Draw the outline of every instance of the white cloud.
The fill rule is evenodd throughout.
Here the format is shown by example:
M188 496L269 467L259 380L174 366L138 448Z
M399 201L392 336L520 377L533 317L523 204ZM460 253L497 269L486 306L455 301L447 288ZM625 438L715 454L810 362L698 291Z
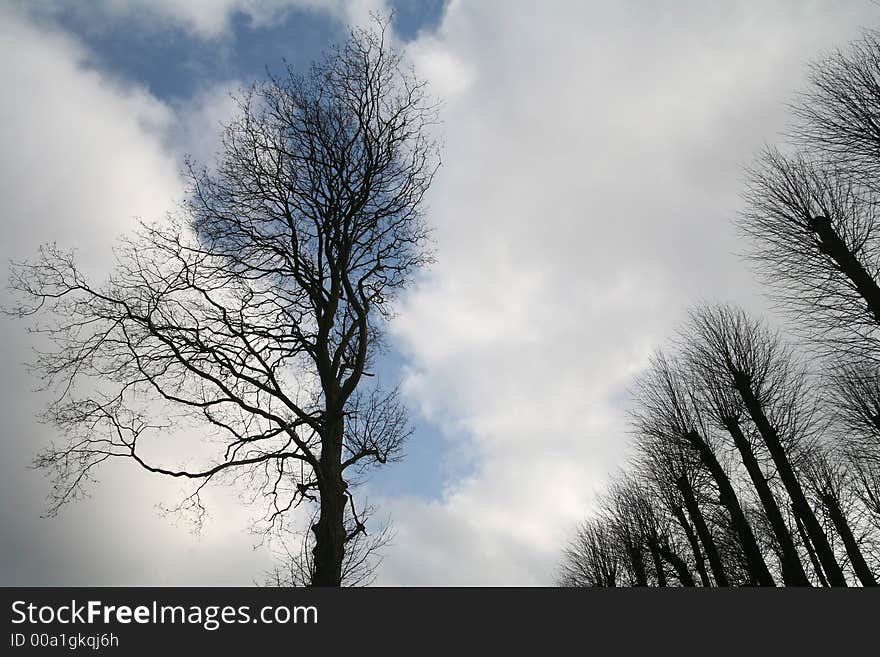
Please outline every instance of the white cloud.
M442 501L384 500L399 532L380 576L383 583L549 584L563 539L585 513L594 493L624 460L626 390L650 351L667 339L689 304L702 298L723 298L761 307L751 276L732 253L739 247L729 222L738 208L740 169L765 140L774 140L786 121L785 102L803 83L806 62L828 48L844 44L873 18L868 4L802 3L502 3L452 2L438 31L409 46L437 87L451 96L444 111L445 162L431 195L431 221L437 226L438 262L423 284L411 292L394 330L414 362L408 388L415 404L463 431L457 442L477 454L477 469L463 480L449 482Z
M193 96L184 100L175 101L174 110L178 119L170 130L166 132L166 148L180 158L190 155L198 164L209 165L215 161L224 125L234 117L238 108L236 98L241 90L247 86L244 82L232 80L219 83L198 92Z
M18 242L29 241L32 246L51 239L61 243L78 242L90 259L107 253L110 240L129 226L132 212L155 216L166 208L168 199L181 191L174 164L157 139L173 120L168 108L138 87L120 85L82 67L88 55L81 45L61 34L39 31L12 13L5 13L0 31L0 74L7 92L0 110L6 163L0 189L4 199L4 227ZM10 242L3 243L8 255L21 255ZM92 232L83 240L83 221Z
M424 34L417 40L407 45L407 54L420 75L431 81L431 92L444 100L447 104L454 103L456 98L467 90L474 82L473 71L430 34Z

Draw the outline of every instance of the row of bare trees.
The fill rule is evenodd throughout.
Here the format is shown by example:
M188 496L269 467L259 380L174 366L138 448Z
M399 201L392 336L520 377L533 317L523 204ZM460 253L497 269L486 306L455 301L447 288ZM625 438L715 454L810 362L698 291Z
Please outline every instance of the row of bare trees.
M737 224L751 246L750 261L786 315L798 343L790 346L765 322L731 305L697 307L679 334L672 354L657 353L636 386L632 425L636 451L632 466L602 497L598 512L583 524L566 550L559 577L562 584L591 586L702 585L876 586L880 575L880 202L880 35L871 32L846 50L836 52L813 64L810 89L792 106L796 120L784 148L767 148L749 173L745 208Z
M848 447L854 407L840 402L857 382L842 372L819 383L807 364L765 323L732 306L708 306L693 310L674 354L657 354L638 382L632 420L637 452L631 467L602 498L599 513L585 523L567 549L561 579L565 584L597 586L634 585L728 586L733 585L877 585L880 568L880 517L875 476L880 462L870 462ZM874 400L880 401L880 387L873 388Z

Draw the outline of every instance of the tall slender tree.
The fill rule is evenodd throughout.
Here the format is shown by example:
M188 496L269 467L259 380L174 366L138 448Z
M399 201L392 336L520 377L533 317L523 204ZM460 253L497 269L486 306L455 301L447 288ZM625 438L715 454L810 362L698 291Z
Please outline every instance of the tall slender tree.
M691 313L691 328L688 359L702 371L713 372L714 379L737 395L747 416L756 428L790 498L796 514L804 524L830 583L836 586L846 586L846 580L826 535L804 493L802 484L796 470L796 458L810 446L813 439L811 423L813 412L810 404L806 374L789 349L760 321L752 319L739 309L729 306L702 307ZM803 570L793 572L793 564L786 563L790 577L798 577Z
M712 433L704 415L697 403L693 383L688 372L662 355L658 355L653 359L651 367L638 383L637 409L634 413L634 424L637 432L679 441L692 449L716 485L720 502L728 512L732 526L738 536L755 582L761 585L773 586L775 582L767 566L728 473L722 464L717 449L712 440ZM724 580L720 567L715 574L717 582L720 574ZM715 555L710 555L710 564L715 560Z
M437 116L434 103L385 38L385 22L374 31L358 30L303 75L290 68L254 86L240 98L238 115L225 129L219 163L210 170L190 165L191 192L182 218L145 226L121 245L115 272L103 286L90 283L69 254L53 246L44 247L38 260L16 266L12 284L24 296L17 313L46 319L37 325L55 347L37 360L36 369L61 392L46 414L68 440L43 452L37 462L55 475L56 507L79 494L97 466L109 460L126 459L151 472L197 482L192 502L200 508L198 491L223 474L256 482L268 500L267 519L273 524L303 502L315 508L308 582L333 587L341 584L347 546L367 529L350 488L351 473L395 460L410 429L396 393L368 383L370 363L381 346L382 327L396 296L417 269L430 261L422 203L440 161L429 131ZM144 398L162 400L169 421L183 414L202 420L221 444L204 442L171 465L158 456L153 439L166 430L155 419L158 407L145 408Z

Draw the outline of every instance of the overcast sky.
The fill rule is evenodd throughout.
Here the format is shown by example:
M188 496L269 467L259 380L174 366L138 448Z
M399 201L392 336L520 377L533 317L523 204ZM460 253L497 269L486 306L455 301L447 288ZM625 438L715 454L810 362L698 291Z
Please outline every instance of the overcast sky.
M435 228L437 263L408 293L393 324L383 371L400 379L417 428L406 460L385 469L364 491L397 533L377 576L380 584L551 584L562 543L626 455L627 390L652 350L664 344L690 304L703 299L735 300L759 311L765 303L736 252L743 250L730 225L739 205L741 169L764 143L777 141L789 118L785 103L803 86L808 61L878 25L878 6L867 0L815 2L552 2L396 0L395 37L442 100L443 165L430 194L428 219ZM182 155L211 160L220 124L233 110L228 93L286 59L301 68L376 8L388 10L382 0L105 0L89 3L3 1L0 5L0 143L2 147L0 255L4 261L32 254L46 240L78 249L80 260L95 277L106 274L113 240L143 218L158 219L182 197ZM57 437L34 418L45 401L22 365L31 343L20 323L0 317L0 439L0 584L250 584L273 564L269 550L246 528L261 508L249 508L231 491L215 488L207 497L212 515L198 536L184 520L160 515L155 506L179 499L179 486L120 462L105 468L89 499L70 504L57 518L43 519L47 481L27 466L40 446Z

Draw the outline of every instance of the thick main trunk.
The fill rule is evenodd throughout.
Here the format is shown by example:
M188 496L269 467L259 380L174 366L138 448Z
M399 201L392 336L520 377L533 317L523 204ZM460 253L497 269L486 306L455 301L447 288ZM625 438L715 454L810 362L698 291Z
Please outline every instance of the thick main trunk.
M730 585L724 569L719 551L697 502L692 488L687 478L683 477L676 481L676 485L682 494L684 503L707 557L717 587L726 587Z
M334 422L329 422L323 440L318 472L318 479L320 495L320 508L318 520L312 528L315 538L315 544L312 552L313 558L312 586L337 587L342 586L342 566L345 552L346 532L344 523L347 486L342 476L341 453L343 424L341 418Z
M312 586L326 586L337 587L341 586L342 566L344 555L346 533L343 522L345 503L344 489L337 486L335 491L331 491L329 485L321 494L319 519L312 528L315 536L315 544L313 550L313 565Z
M832 259L843 274L848 278L864 301L874 322L880 324L880 287L856 256L834 229L830 221L824 217L817 217L812 220L812 227L819 238L820 244L819 249Z
M822 494L822 500L826 507L838 533L842 539L854 571L863 586L877 586L877 581L866 561L836 497L831 494Z
M795 512L802 520L818 557L829 581L832 586L847 586L846 581L841 568L832 550L825 534L805 496L801 485L794 471L782 445L777 432L768 419L761 404L755 396L748 379L742 372L735 372L734 377L736 386L751 418L757 427L772 458L782 481L790 497Z
M714 479L719 490L720 503L727 509L743 550L750 576L759 586L775 586L775 582L765 562L750 525L743 511L729 478L712 451L699 434L693 431L686 435L689 441L699 453L701 460Z
M684 510L680 507L675 507L673 513L686 535L694 558L696 569L700 577L701 582L704 587L709 587L711 584L706 567L705 561L699 540L685 514Z
M788 586L811 586L810 582L805 572L794 543L776 500L760 467L751 445L737 422L731 421L726 423L726 427L733 439L744 465L755 488L781 550L781 561L783 581Z

